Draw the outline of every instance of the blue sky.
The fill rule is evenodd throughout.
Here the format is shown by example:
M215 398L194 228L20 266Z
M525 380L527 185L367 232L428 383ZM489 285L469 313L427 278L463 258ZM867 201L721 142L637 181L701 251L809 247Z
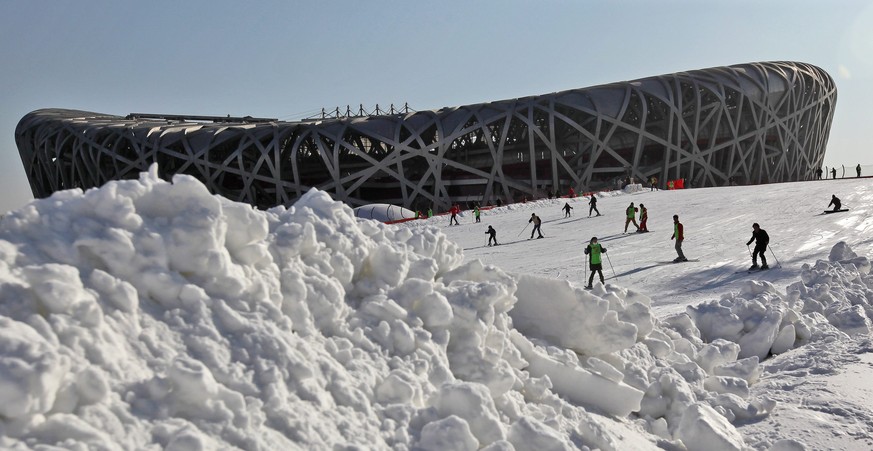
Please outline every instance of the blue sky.
M234 1L151 1L147 2L6 0L0 3L0 212L19 207L32 198L14 140L14 128L25 113L42 108L69 108L123 115L133 112L274 117L292 121L325 108L408 104L412 109L423 110L540 94L680 71L759 61L789 60L822 66L837 82L838 102L825 160L826 164L873 164L869 122L873 91L873 1L757 1L515 1L332 1L318 2L262 1L251 4Z

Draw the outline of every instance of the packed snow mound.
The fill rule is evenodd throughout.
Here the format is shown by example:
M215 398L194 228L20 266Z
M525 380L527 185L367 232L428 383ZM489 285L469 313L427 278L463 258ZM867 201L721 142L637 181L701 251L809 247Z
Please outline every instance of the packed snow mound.
M636 192L640 192L644 190L644 188L642 184L637 183L633 183L624 186L621 191L622 191L627 194L631 194Z
M632 423L607 428L604 418L561 400L551 389L548 376L531 376L516 340L545 361L555 360L541 347L533 345L512 328L508 312L516 302L517 281L497 268L464 262L460 249L436 229L415 232L355 218L352 209L313 189L291 208L264 212L212 195L191 176L175 176L171 184L159 179L154 168L138 180L114 182L95 190L61 192L5 216L0 223L0 349L1 446L31 448L42 446L134 449L155 446L171 449L331 449L335 446L435 449L521 449L530 444L548 444L569 449L589 443L593 447L652 447L652 439Z
M194 178L176 175L171 183L160 180L155 166L137 180L112 182L97 190L60 192L4 216L0 226L0 448L42 447L128 449L331 449L350 446L371 449L654 449L658 447L738 449L745 446L731 422L767 415L775 403L748 395L760 375L760 360L828 335L869 331L873 300L869 262L845 249L835 258L805 267L803 278L783 293L771 285L752 282L742 291L659 321L652 316L649 297L611 284L588 292L558 280L514 276L476 261L464 263L462 251L436 228L408 229L355 218L352 209L313 189L292 207L261 211L212 195Z

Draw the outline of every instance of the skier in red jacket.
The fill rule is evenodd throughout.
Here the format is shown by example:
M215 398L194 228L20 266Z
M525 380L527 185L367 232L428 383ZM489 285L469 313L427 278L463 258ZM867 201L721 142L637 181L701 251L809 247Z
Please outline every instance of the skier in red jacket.
M647 222L648 216L646 207L641 202L640 207L640 220L638 232L648 232L647 226Z
M453 205L450 210L451 215L450 220L450 224L448 225L453 225L453 221L455 225L459 225L459 223L457 219L457 215L460 211L460 209L457 205Z

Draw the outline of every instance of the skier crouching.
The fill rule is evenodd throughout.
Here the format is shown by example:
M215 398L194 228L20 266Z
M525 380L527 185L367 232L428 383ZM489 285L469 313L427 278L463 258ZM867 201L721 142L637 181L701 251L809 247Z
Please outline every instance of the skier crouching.
M640 221L638 231L641 232L648 232L647 225L647 220L648 216L646 207L641 202L640 207Z
M839 198L838 198L834 195L832 195L832 197L831 201L828 205L829 208L832 204L834 206L833 211L839 211L841 208L841 202Z
M598 273L602 285L604 282L604 277L602 271L602 259L601 254L607 252L606 248L601 246L597 241L597 237L592 237L584 252L588 256L589 266L591 273L589 277L588 284L585 288L588 289L592 289L593 280L596 272Z

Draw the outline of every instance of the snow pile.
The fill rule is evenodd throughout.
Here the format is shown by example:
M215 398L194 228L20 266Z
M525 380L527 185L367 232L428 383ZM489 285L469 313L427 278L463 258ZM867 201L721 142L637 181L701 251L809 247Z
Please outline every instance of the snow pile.
M155 445L170 449L328 449L338 445L371 448L465 449L490 448L652 447L651 439L636 426L595 415L556 396L547 377L532 376L516 342L530 343L512 327L508 312L516 302L517 281L500 270L475 262L463 264L460 249L435 229L417 232L354 218L353 210L313 189L292 208L260 212L209 194L203 185L188 176L176 176L171 184L158 179L155 168L137 181L112 182L97 190L61 192L8 215L0 222L0 403L0 447L36 447L41 446L137 449ZM564 364L537 347L545 363Z
M846 333L867 335L873 330L873 277L870 273L871 264L866 257L858 257L844 241L832 247L828 261L819 260L814 266L803 264L801 280L789 285L784 293L767 282L749 281L740 292L726 295L723 299L687 308L688 315L695 319L704 341L711 342L721 339L736 342L740 347L738 357L764 359L770 355L779 354L810 342L817 334L833 332L827 325Z
M632 193L644 191L644 188L642 184L637 183L633 183L624 186L621 191L622 191L627 194L632 194Z
M652 449L669 445L691 449L739 449L746 446L731 421L767 416L775 403L750 395L749 387L760 378L760 360L832 333L869 331L871 299L869 262L836 245L829 260L804 269L803 279L782 293L767 283L750 282L743 291L661 320L652 316L650 297L616 286L596 286L592 292L572 288L567 282L528 276L516 277L476 261L464 263L461 249L435 228L410 229L356 219L352 210L321 192L311 190L294 207L263 212L208 194L204 186L188 175L161 182L154 168L135 181L112 182L97 190L61 192L5 216L0 227L0 447L137 448L160 446L169 449L327 449L350 446L371 449L471 450L476 449Z

